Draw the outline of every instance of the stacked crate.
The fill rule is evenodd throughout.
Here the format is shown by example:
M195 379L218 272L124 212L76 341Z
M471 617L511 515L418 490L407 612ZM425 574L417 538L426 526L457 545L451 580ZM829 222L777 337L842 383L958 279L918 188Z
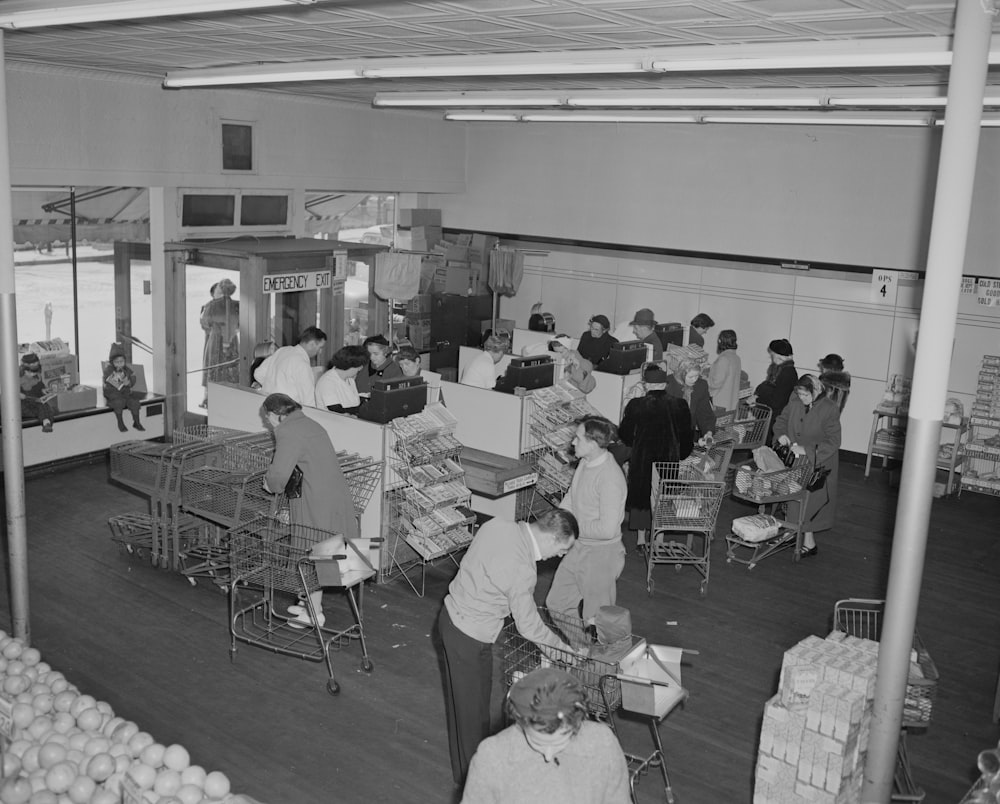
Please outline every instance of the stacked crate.
M969 422L970 430L966 446L961 485L962 489L1000 496L1000 355L984 355L979 374L976 394Z
M878 643L838 634L825 638L810 636L786 652L782 667L779 693L766 704L762 725L753 804L775 804L789 802L818 802L824 804L847 804L859 801L865 755L867 747L877 666Z

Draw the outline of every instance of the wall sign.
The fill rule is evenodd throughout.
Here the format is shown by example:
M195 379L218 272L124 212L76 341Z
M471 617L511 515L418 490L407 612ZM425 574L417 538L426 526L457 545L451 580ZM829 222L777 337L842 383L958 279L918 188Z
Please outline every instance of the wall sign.
M877 304L895 306L897 297L899 276L897 271L875 271L872 275L872 281L870 295L870 301Z
M327 270L323 271L312 271L267 275L263 276L263 293L272 294L284 292L293 292L323 289L332 287L332 271Z
M984 306L1000 306L1000 279L979 278L977 288L977 304Z
M962 277L961 294L964 295L976 295L976 281L975 277Z

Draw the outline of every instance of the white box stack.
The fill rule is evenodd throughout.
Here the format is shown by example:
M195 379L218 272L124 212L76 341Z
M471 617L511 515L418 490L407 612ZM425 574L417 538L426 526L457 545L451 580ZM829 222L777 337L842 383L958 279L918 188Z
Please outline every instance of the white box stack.
M815 636L808 637L785 653L781 671L778 694L766 703L762 725L755 781L754 804L791 804L801 802L814 802L818 804L855 804L859 801L865 754L867 746L876 673L878 643L835 632L825 639Z

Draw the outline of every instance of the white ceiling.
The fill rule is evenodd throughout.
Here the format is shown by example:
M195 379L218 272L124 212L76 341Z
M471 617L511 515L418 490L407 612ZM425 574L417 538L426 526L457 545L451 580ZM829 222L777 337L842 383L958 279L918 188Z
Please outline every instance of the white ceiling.
M160 77L168 71L187 68L210 68L266 62L525 53L626 49L665 49L695 45L772 45L777 49L791 43L952 35L956 0L413 0L321 0L315 5L118 22L4 31L7 60ZM922 88L943 87L947 81L947 67L885 69L512 77L371 79L268 85L267 90L370 105L376 92L486 90L750 89L903 87ZM59 6L59 0L3 0L3 12ZM988 80L1000 89L1000 69L993 68Z

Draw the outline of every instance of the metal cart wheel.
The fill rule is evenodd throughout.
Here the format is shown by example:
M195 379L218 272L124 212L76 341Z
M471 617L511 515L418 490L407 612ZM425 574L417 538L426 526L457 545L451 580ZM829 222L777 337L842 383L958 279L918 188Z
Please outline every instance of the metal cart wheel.
M748 570L753 570L757 563L753 562L748 565Z
M682 566L679 564L675 564L675 572L679 574L681 572Z
M703 598L707 596L707 580L703 580L700 585L700 594Z
M191 586L196 587L197 585L197 580L193 577L188 576L188 581Z
M326 689L328 693L332 696L337 696L340 692L340 686L338 682L334 679L330 679L326 685Z
M374 664L369 658L365 657L362 661L361 666L362 670L367 673L371 673L374 668Z
M650 576L647 581L646 587L648 596L653 596L654 592L655 585L653 580Z

